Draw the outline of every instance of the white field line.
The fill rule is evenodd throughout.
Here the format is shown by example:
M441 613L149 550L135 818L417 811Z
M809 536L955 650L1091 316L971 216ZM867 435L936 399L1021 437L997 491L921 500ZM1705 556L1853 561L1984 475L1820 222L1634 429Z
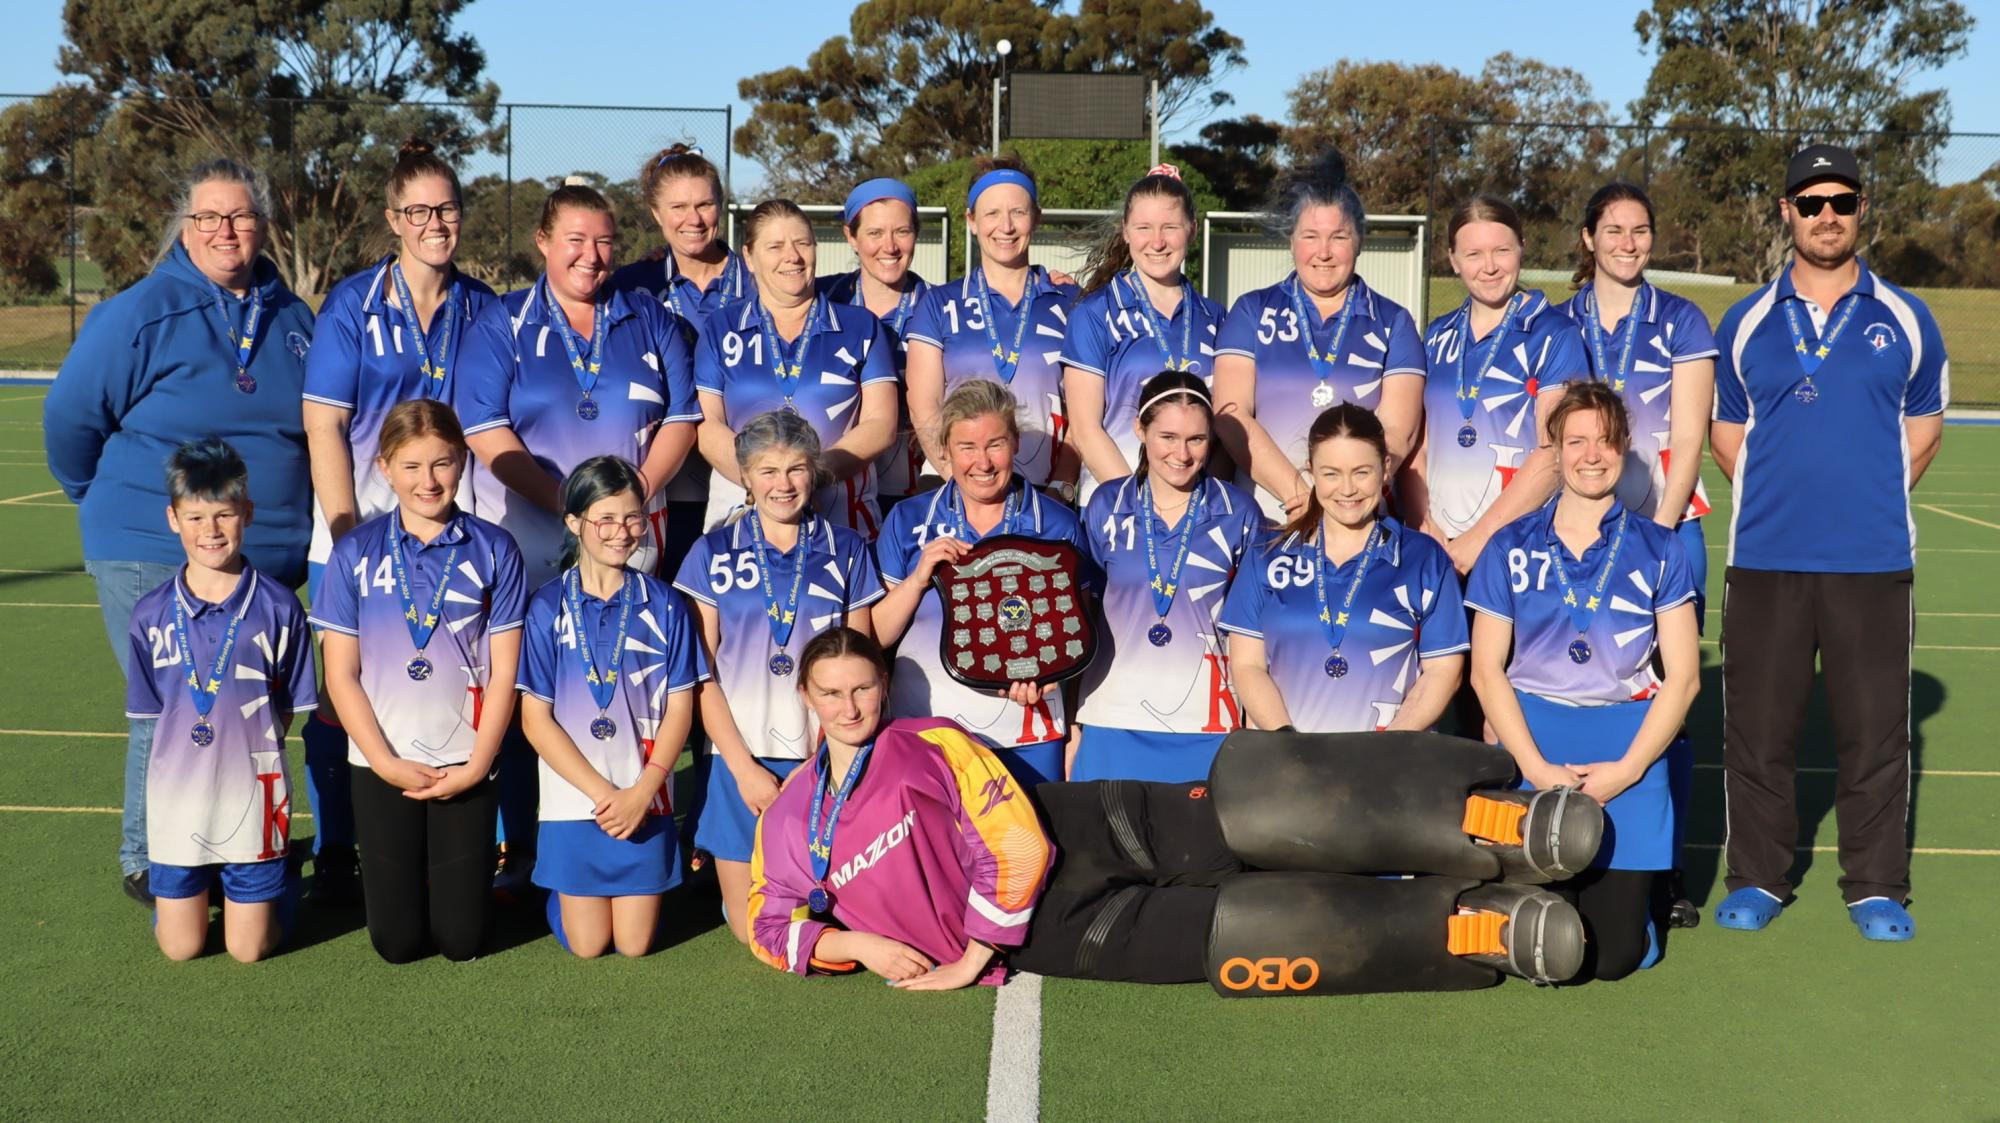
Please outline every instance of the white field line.
M1929 504L1916 504L1918 508L1961 521L1995 530L2000 530L2000 524L1966 515L1942 507Z
M994 1009L986 1102L988 1123L1032 1123L1039 1118L1041 1047L1041 1007L1042 977L1023 971L999 989Z

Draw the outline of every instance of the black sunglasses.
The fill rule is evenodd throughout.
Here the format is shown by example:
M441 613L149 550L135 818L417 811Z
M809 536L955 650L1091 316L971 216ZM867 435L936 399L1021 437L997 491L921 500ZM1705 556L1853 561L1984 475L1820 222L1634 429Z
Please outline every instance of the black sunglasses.
M1862 197L1860 193L1850 191L1836 194L1811 196L1791 196L1790 201L1792 206L1801 217L1812 218L1820 214L1823 208L1830 203L1835 214L1842 216L1851 216L1857 213Z

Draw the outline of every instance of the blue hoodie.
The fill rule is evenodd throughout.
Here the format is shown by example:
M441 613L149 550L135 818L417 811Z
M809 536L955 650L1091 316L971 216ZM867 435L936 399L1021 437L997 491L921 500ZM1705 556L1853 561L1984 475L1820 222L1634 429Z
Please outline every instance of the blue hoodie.
M46 399L43 422L48 469L72 501L78 502L85 559L180 564L185 553L166 523L165 464L180 443L210 435L223 437L247 463L254 516L245 533L244 552L255 568L293 587L302 581L311 525L310 473L301 410L304 362L313 332L312 310L283 285L272 262L259 258L254 279L264 304L248 370L258 383L254 394L235 389L235 354L216 302L216 290L179 245L148 277L91 310ZM244 311L239 301L227 300L239 330Z

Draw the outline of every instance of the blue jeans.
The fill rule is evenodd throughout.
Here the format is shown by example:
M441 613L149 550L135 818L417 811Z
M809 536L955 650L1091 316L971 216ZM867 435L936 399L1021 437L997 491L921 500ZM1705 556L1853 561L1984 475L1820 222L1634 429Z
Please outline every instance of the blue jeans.
M128 680L133 670L128 666L130 617L138 599L174 578L180 566L159 563L128 561L86 561L85 570L93 577L109 641L120 669ZM129 719L119 862L123 873L128 875L148 869L145 803L147 770L155 723L152 719Z

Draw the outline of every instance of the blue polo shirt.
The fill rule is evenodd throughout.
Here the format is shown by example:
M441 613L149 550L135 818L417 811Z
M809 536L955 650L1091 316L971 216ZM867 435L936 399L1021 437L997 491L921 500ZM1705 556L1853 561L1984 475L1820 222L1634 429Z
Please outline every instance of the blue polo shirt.
M1357 274L1347 294L1354 307L1344 336L1340 339L1327 382L1334 398L1323 407L1313 403L1321 378L1306 349L1310 341L1323 356L1334 347L1340 312L1330 320L1321 319L1310 297L1300 293L1296 305L1297 277L1295 272L1281 282L1242 295L1231 309L1218 338L1216 353L1241 356L1255 362L1254 415L1290 463L1303 467L1307 459L1307 431L1320 412L1338 402L1352 402L1371 410L1378 409L1385 381L1396 376L1426 377L1427 363L1423 341L1409 312L1395 302L1373 291ZM1282 501L1260 490L1256 493L1267 517L1283 519ZM1244 487L1249 488L1248 466L1242 466Z
M908 345L905 332L929 283L912 271L907 276L913 285L889 316L880 320L892 345L892 355L898 387L899 418L896 439L875 463L879 494L892 498L908 495L923 469L924 456L920 443L915 439L904 388ZM817 291L831 302L865 309L860 284L861 273L859 269L850 272L820 277L816 283Z
M1354 582L1359 580L1340 650L1349 670L1337 678L1326 673L1326 663L1335 650L1319 617L1318 570L1327 563L1318 533L1270 538L1250 553L1231 584L1218 622L1221 631L1262 639L1269 672L1297 729L1308 732L1355 732L1385 730L1398 714L1406 693L1420 675L1422 661L1468 651L1470 641L1457 578L1446 551L1428 535L1406 529L1395 518L1383 518L1365 574L1360 573L1361 553L1324 575L1330 610L1337 612Z
M1858 282L1841 304L1857 303L1813 380L1819 396L1808 404L1794 393L1805 379L1786 314L1789 305L1810 348L1821 346L1823 333L1841 321L1845 308L1821 310L1795 292L1790 269L1731 308L1718 328L1716 419L1745 426L1734 482L1728 565L1761 570L1862 573L1903 571L1915 565L1915 527L1910 501L1905 418L1940 415L1949 403L1949 362L1938 325L1927 307L1913 295L1877 277L1861 262Z
M1572 706L1600 706L1651 698L1661 683L1652 666L1657 615L1695 598L1686 552L1677 534L1613 501L1601 519L1599 537L1576 559L1562 543L1552 524L1559 496L1493 534L1468 579L1464 599L1468 608L1513 624L1513 652L1506 674L1514 689ZM1599 606L1580 633L1564 602L1563 577L1587 604L1605 567L1620 516L1626 516L1624 536L1610 564ZM1589 660L1577 663L1569 649L1580 638L1589 646Z
M1013 463L1015 472L1036 487L1049 483L1057 447L1064 441L1067 424L1061 381L1061 353L1070 311L1078 292L1076 285L1056 285L1040 265L1030 269L1020 305L1012 305L999 293L991 293L990 309L980 295L982 270L977 267L957 284L934 285L921 296L904 334L907 341L931 346L942 353L945 396L970 379L1005 381L1017 400L1021 442ZM1018 365L1003 379L992 353L996 345L1018 354Z
M1140 391L1146 381L1167 369L1184 369L1206 382L1212 381L1216 336L1224 317L1221 305L1184 285L1183 298L1170 318L1158 315L1135 278L1129 271L1080 299L1071 315L1062 348L1064 365L1104 381L1103 427L1130 466L1136 466L1141 442L1133 426L1138 416ZM1084 468L1086 483L1096 484Z
M1541 291L1523 290L1507 337L1495 342L1492 335L1469 341L1470 301L1431 322L1426 333L1429 375L1425 392L1425 445L1430 514L1451 538L1466 533L1479 521L1540 443L1535 413L1538 395L1560 390L1562 382L1591 377L1590 362L1581 332L1570 318L1554 311ZM1482 380L1478 371L1491 346L1499 348ZM1468 397L1459 398L1459 378L1463 377Z
M729 253L723 270L704 287L699 287L680 271L671 250L663 250L654 255L631 262L615 270L605 283L606 291L647 295L666 308L697 334L705 328L705 321L729 302L756 296L756 282L739 254Z

